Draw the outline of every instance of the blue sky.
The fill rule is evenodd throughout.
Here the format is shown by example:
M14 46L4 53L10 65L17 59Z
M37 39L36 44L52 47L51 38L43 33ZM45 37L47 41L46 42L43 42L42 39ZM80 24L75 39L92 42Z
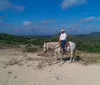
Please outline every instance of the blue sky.
M18 35L47 35L56 33L60 32L61 29L63 29L69 34L77 34L86 33L96 32L100 32L100 0L0 0L0 33L6 33Z

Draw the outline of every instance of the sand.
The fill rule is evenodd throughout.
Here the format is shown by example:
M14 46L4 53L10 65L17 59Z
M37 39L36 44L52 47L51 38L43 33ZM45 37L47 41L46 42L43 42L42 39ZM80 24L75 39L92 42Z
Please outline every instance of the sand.
M72 63L70 64L66 62L60 66L60 63L49 66L47 66L42 69L37 69L37 64L38 66L39 61L34 61L32 60L26 61L24 59L22 65L16 65L18 64L12 65L6 65L8 66L4 65L13 58L20 60L21 59L25 58L25 55L30 56L33 58L38 58L41 56L37 56L37 53L27 53L23 54L20 50L12 49L9 49L5 50L0 50L0 85L100 85L100 66L98 65L94 65L84 66L78 63Z

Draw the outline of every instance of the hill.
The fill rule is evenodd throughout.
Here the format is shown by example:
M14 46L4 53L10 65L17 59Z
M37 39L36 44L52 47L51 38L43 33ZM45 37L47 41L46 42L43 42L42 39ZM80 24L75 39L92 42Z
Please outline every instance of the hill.
M94 33L90 33L89 35L95 37L100 37L100 32L92 32Z
M100 38L100 32L93 32L89 34L84 34L76 35L76 37L85 37L86 38L91 37L92 39L92 37L96 38Z

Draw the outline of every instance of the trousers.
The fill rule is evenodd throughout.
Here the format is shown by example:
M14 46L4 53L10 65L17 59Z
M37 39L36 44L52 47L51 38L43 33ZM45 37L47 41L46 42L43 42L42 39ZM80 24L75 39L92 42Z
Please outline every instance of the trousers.
M65 45L67 41L65 40L61 40L61 48L64 49L65 49Z

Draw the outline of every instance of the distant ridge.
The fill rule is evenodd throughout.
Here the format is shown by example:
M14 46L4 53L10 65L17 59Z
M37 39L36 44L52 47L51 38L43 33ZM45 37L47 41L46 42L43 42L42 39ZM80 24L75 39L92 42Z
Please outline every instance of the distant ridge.
M93 32L89 34L81 34L75 36L77 37L100 37L100 32Z
M29 36L23 35L24 36L17 35L13 35L4 33L0 33L0 36L6 37L7 36L20 37L32 37L30 38L34 37L38 38L39 37L43 38L41 37L45 38L58 37L60 36L60 33L58 33L50 35L36 35L38 36L34 35L36 36L32 35L27 35ZM89 34L78 34L76 35L68 34L68 36L81 37L100 37L100 32L93 32Z
M100 32L93 32L88 35L96 36L100 36Z

